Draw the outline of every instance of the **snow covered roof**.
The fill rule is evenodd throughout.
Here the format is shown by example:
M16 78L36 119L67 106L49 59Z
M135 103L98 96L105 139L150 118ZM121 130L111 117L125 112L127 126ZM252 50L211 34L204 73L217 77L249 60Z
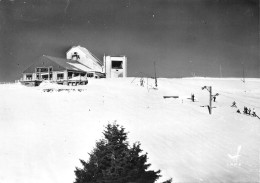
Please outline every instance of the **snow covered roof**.
M68 70L72 70L81 71L87 72L88 70L89 69L90 71L90 68L87 68L89 67L83 65L77 61L73 60L69 60L61 58L49 56L44 55L43 57L45 57L51 60L52 61L53 61L59 65L60 65Z
M54 71L69 70L75 71L86 72L92 71L89 67L84 65L79 62L74 60L70 60L62 58L55 57L44 55L43 55L35 62L25 70L24 69L23 73L33 73L35 72L35 68L40 67L52 67Z
M88 67L87 66L80 63L76 63L68 62L68 64L70 64L72 66L82 70L86 72L87 72L94 71Z

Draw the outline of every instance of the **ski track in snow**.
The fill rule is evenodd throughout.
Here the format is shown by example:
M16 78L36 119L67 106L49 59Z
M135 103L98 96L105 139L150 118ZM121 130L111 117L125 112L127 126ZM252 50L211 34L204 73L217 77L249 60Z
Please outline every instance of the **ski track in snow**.
M148 153L149 163L152 163L151 169L162 171L163 176L160 181L172 177L174 182L259 182L259 172L260 162L259 158L260 136L260 119L236 113L237 109L229 107L235 100L239 109L242 111L244 106L255 108L256 112L260 115L260 79L247 79L244 84L240 79L196 78L170 79L159 78L158 83L158 90L146 87L146 78L144 87L139 86L139 80L131 78L124 79L110 79L90 80L87 86L63 86L52 84L44 84L39 87L27 87L16 84L10 84L0 85L0 168L0 182L11 183L47 183L72 183L75 179L74 171L76 166L81 167L79 159L88 160L88 154L93 148L97 140L103 138L102 133L106 124L115 121L124 126L129 133L129 140L130 144L140 140L143 151ZM213 94L218 93L217 102L213 103L213 112L210 116L206 107L199 107L209 103L209 92L200 88L212 85ZM238 146L241 146L239 165L234 166L232 160L227 156L236 154ZM85 89L81 92L77 91L43 92L43 89L51 89L61 88L66 89ZM179 99L162 99L166 95L178 95ZM189 99L192 92L199 101L193 103ZM153 84L153 80L149 79L149 85Z

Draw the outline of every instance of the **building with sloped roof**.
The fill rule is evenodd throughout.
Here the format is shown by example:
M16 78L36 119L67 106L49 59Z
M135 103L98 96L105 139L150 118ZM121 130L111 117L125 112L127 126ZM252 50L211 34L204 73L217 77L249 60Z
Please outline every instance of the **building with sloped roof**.
M44 55L37 60L23 72L23 76L21 82L27 85L32 85L36 86L44 80L49 80L61 84L69 84L74 82L79 85L82 81L87 81L87 78L100 78L107 77L112 78L123 77L127 77L127 58L124 56L114 57L108 56L104 57L104 61L99 60L95 55L85 48L80 46L74 46L66 52L66 59L60 58Z
M44 80L48 80L56 82L60 84L68 84L72 83L79 84L86 84L87 82L86 76L88 71L92 70L88 67L75 60L71 60L60 58L44 55L43 55L23 72L23 77L21 82L27 85L37 86L40 82ZM79 81L74 81L73 78L76 78L74 77L80 78Z
M89 77L103 77L104 75L104 71L103 62L100 60L93 54L88 50L85 48L78 45L79 46L74 46L66 52L66 58L70 60L75 60L91 69L91 71L87 71Z

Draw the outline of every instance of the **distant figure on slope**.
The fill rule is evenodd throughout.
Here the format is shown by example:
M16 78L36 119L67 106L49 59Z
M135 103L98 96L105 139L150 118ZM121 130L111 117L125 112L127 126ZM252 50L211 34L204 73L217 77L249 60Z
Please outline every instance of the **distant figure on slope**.
M231 106L232 107L237 107L236 104L236 102L234 101Z
M144 81L142 77L140 80L140 86L144 86Z
M251 110L252 109L248 108L248 115L251 115Z
M213 102L216 102L216 96L213 96Z
M217 94L213 95L213 102L216 102L216 98L219 94L220 93L215 93Z
M244 111L243 112L244 114L248 114L248 110L247 107L244 107Z
M237 113L241 114L240 110L238 108Z
M253 107L252 112L252 116L255 117L256 117L255 109Z
M195 97L193 93L191 96L192 103L193 102L195 101Z

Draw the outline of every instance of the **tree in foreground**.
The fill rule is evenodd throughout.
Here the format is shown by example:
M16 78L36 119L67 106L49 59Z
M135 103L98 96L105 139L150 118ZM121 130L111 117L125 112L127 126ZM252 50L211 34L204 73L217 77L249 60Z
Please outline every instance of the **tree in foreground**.
M104 128L106 128L103 133L105 138L100 140L96 142L96 146L93 151L89 153L90 157L88 161L80 160L84 168L76 168L75 172L76 178L75 183L154 183L160 176L160 170L156 171L151 170L147 170L151 164L147 164L147 153L142 155L142 151L140 147L140 143L134 143L132 147L130 147L127 141L127 133L125 132L125 128L114 123L115 124L109 124ZM171 179L164 182L167 183L171 183Z

